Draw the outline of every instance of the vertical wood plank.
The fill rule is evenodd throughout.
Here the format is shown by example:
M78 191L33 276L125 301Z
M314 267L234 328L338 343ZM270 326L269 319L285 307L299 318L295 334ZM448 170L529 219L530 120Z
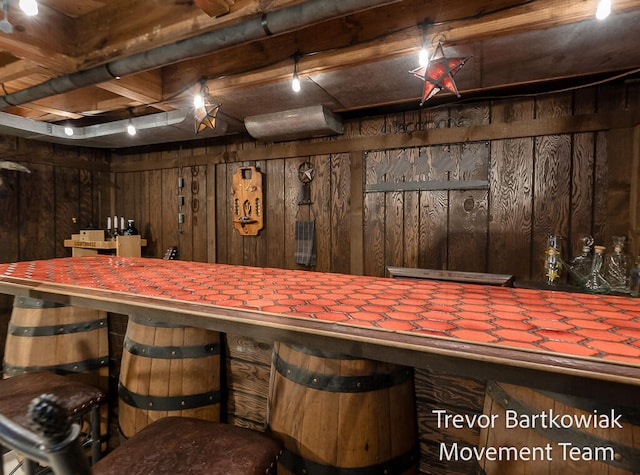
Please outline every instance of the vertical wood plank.
M533 157L533 139L529 138L494 140L491 145L489 211L489 223L488 272L513 274L523 278L531 278L531 247L533 187L534 178ZM492 122L496 123L532 119L534 112L534 100L523 100L495 103L492 107Z
M3 171L1 178L2 182L0 185L0 200L2 203L3 211L0 215L0 240L3 244L0 248L0 262L5 263L12 262L18 259L20 254L19 241L20 230L19 221L19 208L20 192L18 172Z
M363 169L364 157L364 152L354 152L349 155L350 167L350 194L351 198L350 231L350 273L357 275L364 275L364 197Z
M55 249L55 254L58 258L69 254L69 252L64 246L64 240L70 238L72 233L77 233L83 225L80 223L73 223L73 218L77 219L79 212L79 170L75 169L56 167L54 169L55 185L54 220L55 222L54 233L49 239L54 239Z
M567 134L536 137L534 141L535 152L534 171L536 178L534 185L533 224L532 276L537 280L544 280L544 254L548 244L548 237L553 234L560 235L566 240L569 229L569 214L571 183L571 137ZM536 104L536 116L540 118L570 115L572 108L571 94L561 94L539 98Z
M19 178L20 196L18 213L20 217L19 222L19 253L18 260L30 260L51 258L56 255L55 208L55 188L54 167L48 165L32 164L28 167L32 170L30 174L20 174Z
M285 231L285 223L284 219L285 211L285 181L284 177L285 163L285 159L276 159L266 161L266 174L269 178L265 191L265 206L266 210L265 221L265 229L263 229L267 243L266 250L267 255L266 266L270 267L283 268L285 264L284 254L282 249L284 241Z
M332 154L330 158L331 180L331 186L330 213L331 217L330 232L330 242L328 251L330 263L328 270L332 272L349 273L350 268L351 240L350 200L360 200L361 194L352 197L350 185L352 180L349 154Z

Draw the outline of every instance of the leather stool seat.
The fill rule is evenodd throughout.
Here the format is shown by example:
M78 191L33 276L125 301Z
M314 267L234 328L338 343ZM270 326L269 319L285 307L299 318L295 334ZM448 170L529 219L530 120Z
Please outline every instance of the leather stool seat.
M106 395L100 390L90 385L75 381L69 378L46 371L38 371L19 375L6 379L0 380L0 413L24 426L28 425L26 411L31 401L36 397L44 393L52 394L56 396L72 418L86 414L94 407L106 401Z
M120 475L124 473L132 473L138 475L214 475L261 475L275 473L277 460L282 450L281 443L264 433L254 430L226 424L184 417L165 417L154 422L137 433L92 467L92 475Z
M89 414L89 426L88 433L84 436L83 443L91 447L91 458L94 463L100 459L101 455L100 415L99 406L107 401L107 395L96 387L47 371L35 371L17 375L7 379L0 379L0 413L11 420L23 427L28 428L27 409L33 399L44 393L55 395L71 419L81 421ZM36 465L33 461L26 459L22 471L28 475L36 472Z

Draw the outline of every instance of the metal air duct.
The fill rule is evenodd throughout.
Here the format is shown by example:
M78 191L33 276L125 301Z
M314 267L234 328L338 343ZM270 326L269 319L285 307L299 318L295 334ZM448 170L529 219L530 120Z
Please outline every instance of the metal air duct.
M281 141L340 134L344 131L341 119L323 106L318 105L291 110L247 117L245 119L245 126L250 135L255 139L267 141Z
M286 8L267 13L238 24L218 29L171 44L136 54L85 70L54 78L35 86L0 97L0 110L22 104L108 81L116 78L157 68L184 60L196 58L229 47L296 30L317 23L386 4L394 3L399 0L309 0Z

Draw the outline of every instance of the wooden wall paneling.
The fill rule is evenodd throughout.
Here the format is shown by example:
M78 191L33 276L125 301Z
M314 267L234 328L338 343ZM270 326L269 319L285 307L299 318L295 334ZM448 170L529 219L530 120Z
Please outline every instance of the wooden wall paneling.
M177 245L177 243L165 244L163 230L164 226L162 205L163 175L162 170L151 170L146 173L148 177L149 186L149 190L148 194L145 198L144 205L149 209L149 217L147 223L140 223L140 231L147 240L147 246L144 255L151 257L162 257L169 246Z
M445 411L449 415L462 415L470 418L482 414L485 396L485 381L449 375L444 373L422 369L415 369L415 376L416 412L417 416L419 443L421 454L419 468L421 473L433 475L471 475L477 473L475 464L471 461L457 460L449 460L441 456L440 449L441 444L445 444L449 449L454 442L460 447L478 447L479 443L480 430L476 427L455 428L451 427L437 427L437 415L431 411Z
M404 192L400 191L385 192L385 224L384 228L385 238L385 266L402 266L404 261ZM386 274L384 270L378 275L382 276Z
M351 166L350 155L346 153L334 154L330 155L331 185L330 212L331 219L330 228L330 241L328 249L328 258L330 262L328 270L332 272L349 273L351 261L351 206L352 200L361 200L361 195L351 196Z
M379 192L369 192L364 195L363 214L363 271L364 275L378 276L385 275L385 193Z
M231 183L231 179L228 175L227 170L228 167L226 163L216 165L215 182L216 206L216 251L215 262L224 263L229 263L228 248L228 234L229 220L231 219L230 196L231 190L227 189L227 185Z
M420 235L420 191L404 191L404 212L403 247L404 251L403 258L404 267L419 267ZM411 169L407 180L414 181L418 181L422 180L421 175L422 166L420 158L420 149L415 147L405 150L404 156L410 165ZM405 120L411 120L412 116L405 114Z
M630 243L628 251L636 263L640 258L640 125L635 125L633 133L632 155L631 178L630 203Z
M162 224L160 239L162 251L171 246L177 246L178 250L178 258L184 260L190 259L190 254L183 248L179 233L178 218L178 184L179 168L169 168L161 170L161 184L160 205L162 212L161 218ZM179 227L186 227L188 222L185 216L185 223Z
M631 190L631 170L633 143L633 127L623 129L613 129L605 132L606 140L607 172L607 230L604 243L609 249L612 245L612 236L627 236L629 229L630 205L629 198Z
M377 176L377 170L386 158L384 151L369 151L364 154L363 164L364 172L364 182L363 223L363 270L365 275L385 275L385 196L384 192L373 192L365 191L370 184L378 183L383 178Z
M350 252L350 273L357 275L364 275L364 215L364 158L365 152L360 151L348 154L350 165L349 169L350 175L350 181L349 185L350 189Z
M607 149L607 137L606 132L600 131L595 134L595 156L594 185L593 222L592 230L594 239L597 244L607 245L610 240L607 227L609 210L608 207L608 163L609 159Z
M227 354L226 362L227 372L228 422L235 425L263 430L266 424L268 391L270 375L271 358L273 345L272 341L254 339L234 334L225 334Z
M207 262L207 225L206 216L207 208L206 203L207 181L207 167L200 165L192 165L188 167L188 173L190 176L190 187L185 194L185 204L186 212L190 214L191 218L191 224L190 228L192 252L192 260L200 262Z
M531 278L531 262L533 182L533 137L491 140L491 154L489 180L489 221L488 272L513 274L518 278ZM523 100L502 101L492 104L492 123L512 122L532 119L534 115L534 99Z
M285 214L285 167L286 161L283 159L272 159L265 162L265 174L267 178L267 185L264 190L265 208L265 228L259 232L264 233L266 244L266 267L285 268L285 257L283 251L283 245L285 241L285 222L284 218Z
M0 174L0 201L3 209L0 215L0 242L2 242L2 246L0 246L0 262L3 263L13 262L19 259L20 252L19 243L20 224L19 203L21 199L20 192L20 182L19 175L22 173L7 170L3 170Z
M552 234L560 234L566 242L569 229L569 213L571 186L571 136L567 134L558 134L539 137L534 138L535 149L534 170L536 178L534 184L533 241L533 274L537 280L544 280L544 254L548 244L548 237ZM536 116L540 118L566 116L570 116L572 111L572 95L568 93L541 97L536 100ZM565 241L562 249L566 248Z
M298 178L298 170L300 165L305 162L310 160L310 157L297 157L286 160L284 172L284 242L283 251L285 255L285 268L290 269L302 268L295 263L295 223L298 219L302 220L308 219L310 211L307 206L298 206L301 184ZM311 185L317 187L319 182L316 184L317 177Z
M450 190L449 195L448 253L448 269L464 271L486 272L486 257L488 233L488 192L484 190L473 190ZM488 180L489 144L485 142L472 142L463 144L455 144L450 146L452 157L455 162L455 169L449 178L456 180Z
M420 224L421 228L420 233L425 238L424 253L421 257L420 267L430 269L447 269L448 261L448 217L449 193L445 190L421 191L420 200L421 205ZM446 146L431 146L421 149L419 158L425 162L426 168L426 181L447 181L451 167L450 147Z
M148 231L152 210L149 201L150 189L151 183L150 179L151 175L150 171L141 171L137 173L136 185L138 190L136 194L137 198L135 213L133 217L135 226L140 234L142 239L147 239L147 246L141 247L141 255L147 257L163 257L163 255L153 253L151 245L149 241Z
M339 247L334 249L332 245L333 241L332 235L337 224L333 215L333 200L332 161L330 155L317 155L309 158L315 170L315 177L310 186L312 206L299 205L299 219L315 221L316 264L312 269L322 272L331 272L332 255L339 250ZM302 189L302 183L298 180L297 188Z
M206 258L207 262L213 263L217 262L217 240L218 204L216 190L217 177L216 176L217 168L215 164L211 163L206 166L206 197L205 202L200 203L201 207L204 205L206 232L207 239L206 244Z
M53 166L32 163L28 165L32 172L27 175L21 173L19 185L20 195L18 214L19 218L19 255L16 260L25 260L46 259L55 257L56 248L55 219L55 183Z
M595 150L595 136L593 132L573 133L572 162L572 184L570 210L570 227L568 235L566 260L570 260L581 252L581 236L592 235L593 215L593 193ZM574 114L580 115L595 113L596 101L594 89L581 89L574 92Z
M98 204L94 198L96 196L93 189L99 187L99 182L96 176L98 172L93 172L82 167L79 171L79 198L77 220L78 227L83 228L92 225L99 229L103 229L106 223L102 223L100 219L100 214Z
M640 174L640 124L636 123L633 128L632 148L630 162L631 187L630 192L630 214L629 237L630 241L628 251L634 260L640 255ZM635 81L627 85L627 107L634 109L640 109L640 81Z
M62 257L70 255L70 250L64 247L64 240L69 239L73 233L78 233L82 227L82 223L73 223L74 218L77 220L79 214L80 192L80 173L78 169L57 167L53 169L55 182L54 185L55 194L54 201L54 223L53 232L50 238L54 239L55 249L55 257Z

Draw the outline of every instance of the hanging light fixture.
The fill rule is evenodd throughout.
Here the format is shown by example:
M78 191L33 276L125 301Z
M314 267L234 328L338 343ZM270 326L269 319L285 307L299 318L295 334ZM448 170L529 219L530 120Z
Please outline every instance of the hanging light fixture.
M597 7L596 14L596 18L600 20L602 20L608 17L611 12L611 0L600 0Z
M70 126L66 126L65 125L64 130L65 135L70 137L74 135L74 131L72 127Z
M429 59L429 52L427 46L425 36L426 38L426 29L424 25L421 27L422 33L422 38L421 49L419 53L419 66L424 67L428 65Z
M129 118L127 128L127 133L131 136L135 136L137 132L132 120L132 113L130 108L129 110Z
M294 62L294 67L292 81L291 85L294 92L298 93L301 89L301 86L298 74L298 68L297 70L299 55L297 54L293 56Z
M213 102L206 84L206 80L202 80L199 93L195 94L193 100L195 127L195 132L198 133L208 128L215 129L216 125L217 116L221 104Z

